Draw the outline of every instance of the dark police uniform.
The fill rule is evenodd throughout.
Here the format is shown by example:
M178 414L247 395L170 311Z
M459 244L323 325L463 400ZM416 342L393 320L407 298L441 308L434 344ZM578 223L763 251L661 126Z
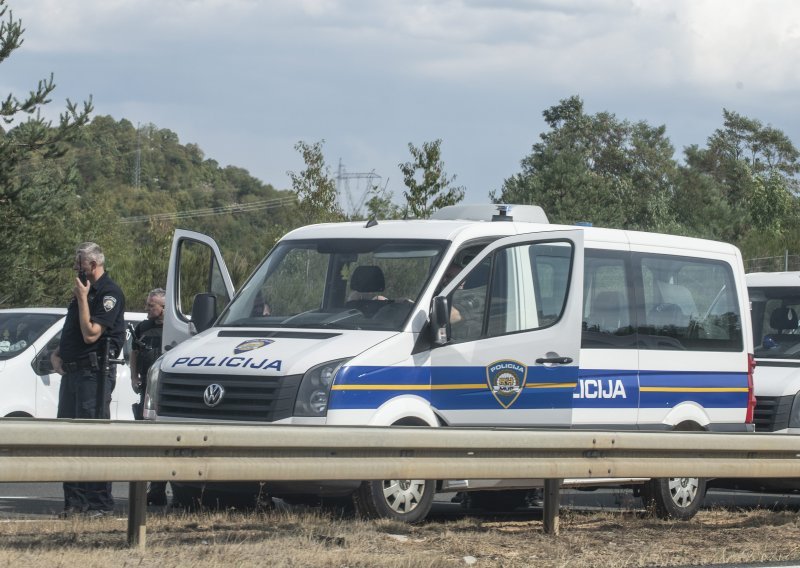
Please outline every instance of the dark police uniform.
M134 338L132 349L137 352L136 366L138 375L137 380L141 384L140 399L139 405L134 413L136 419L141 420L143 417L144 392L146 384L148 370L159 356L161 355L162 351L163 322L148 319L138 323L134 331Z
M137 421L143 419L144 400L147 375L149 369L162 352L163 323L156 320L147 319L137 324L134 333L132 349L137 352L136 367L138 375L137 379L140 384L140 399L134 410L134 417ZM166 487L167 483L163 481L155 481L150 483L147 493L148 504L157 505L167 505Z
M69 306L60 340L59 349L65 374L62 376L59 395L58 418L94 418L109 419L111 395L116 381L116 365L109 365L109 376L105 376L105 345L108 340L110 356L115 358L120 352L125 339L124 315L125 305L124 294L106 272L89 288L88 303L91 321L105 327L103 334L95 343L85 344L81 330L77 299L73 298ZM78 512L89 511L107 512L113 510L114 503L111 491L111 482L64 482L65 509Z

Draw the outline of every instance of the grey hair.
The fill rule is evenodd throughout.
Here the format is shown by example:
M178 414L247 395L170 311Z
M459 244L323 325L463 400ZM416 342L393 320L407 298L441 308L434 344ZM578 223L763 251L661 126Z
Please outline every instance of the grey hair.
M155 288L151 290L148 294L148 298L152 296L156 296L161 298L165 298L166 294L166 291L162 288L158 287L160 288Z
M104 254L100 246L93 242L84 242L79 245L76 250L76 256L80 256L85 259L91 262L95 262L99 266L104 266L105 258Z

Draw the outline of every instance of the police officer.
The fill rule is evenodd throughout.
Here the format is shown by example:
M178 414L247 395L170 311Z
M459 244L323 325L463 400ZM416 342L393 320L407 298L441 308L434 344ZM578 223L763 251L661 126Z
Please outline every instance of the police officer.
M144 397L148 370L162 352L162 337L166 291L161 288L155 288L149 292L146 303L147 319L139 323L133 331L133 339L130 363L132 388L136 393L140 394L140 401L135 407L134 415L137 420L143 419ZM167 505L166 486L166 481L151 482L147 494L147 504L152 505Z
M111 395L115 385L116 369L106 358L115 358L121 349L125 338L124 319L125 301L123 292L104 269L105 257L100 247L91 241L78 245L73 268L77 273L73 290L73 298L69 305L58 348L51 355L52 366L62 377L59 395L58 418L109 419ZM62 516L67 517L77 514L85 514L91 517L101 517L112 512L114 505L110 482L64 482L65 507Z

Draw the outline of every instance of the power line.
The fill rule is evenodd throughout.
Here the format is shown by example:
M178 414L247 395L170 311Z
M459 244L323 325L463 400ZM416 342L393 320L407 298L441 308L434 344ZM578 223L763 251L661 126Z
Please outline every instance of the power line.
M152 221L162 221L211 216L225 214L230 214L272 209L295 204L297 199L293 196L251 202L249 203L234 203L216 207L181 211L170 213L162 213L150 215L142 215L122 218L119 222L127 224Z

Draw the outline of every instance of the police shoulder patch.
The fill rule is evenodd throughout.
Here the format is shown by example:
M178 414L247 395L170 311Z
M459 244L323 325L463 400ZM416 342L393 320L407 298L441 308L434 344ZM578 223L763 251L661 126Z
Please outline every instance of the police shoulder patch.
M103 296L103 306L106 312L111 311L115 307L117 300L114 296Z

